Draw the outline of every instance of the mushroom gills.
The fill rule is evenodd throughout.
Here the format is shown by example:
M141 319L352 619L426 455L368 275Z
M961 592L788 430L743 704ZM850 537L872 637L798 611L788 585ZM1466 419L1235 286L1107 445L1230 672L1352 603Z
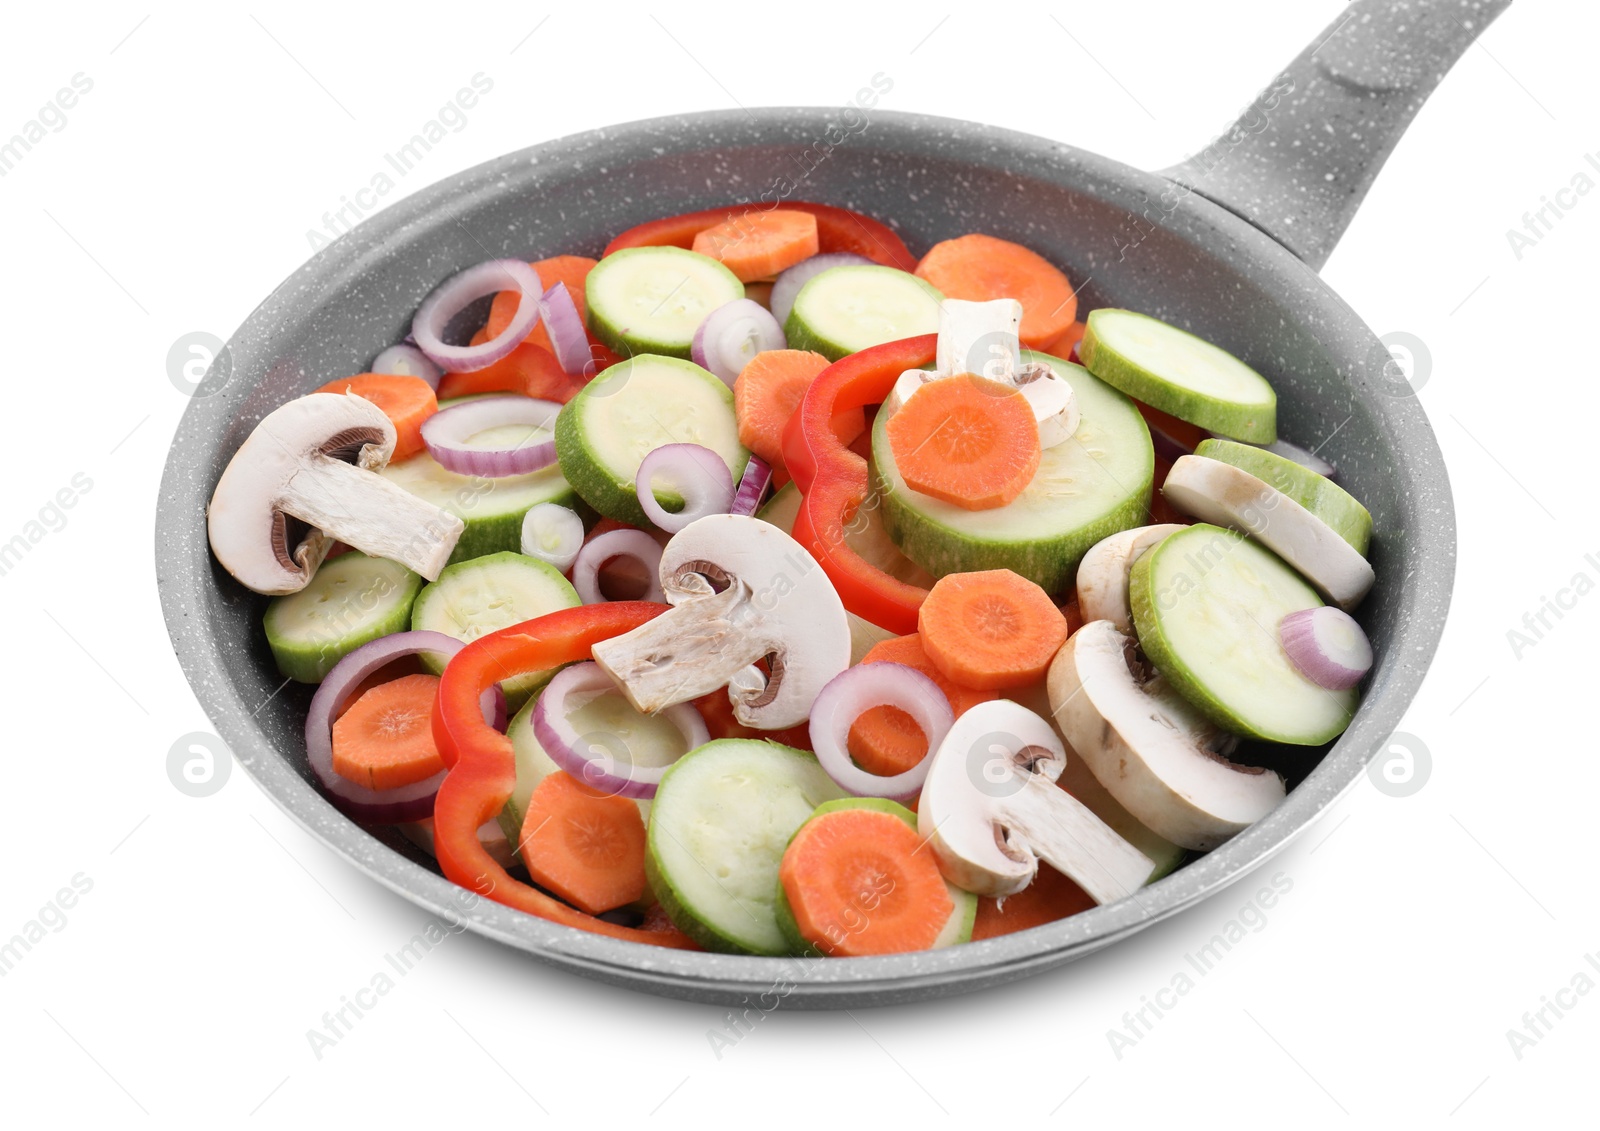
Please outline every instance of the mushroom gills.
M1155 863L1116 833L1084 805L1054 783L1065 767L1066 753L1050 723L1015 702L1001 699L977 705L962 715L935 753L918 804L918 829L934 849L946 879L964 890L996 898L1016 893L1031 884L1041 858L1083 888L1099 904L1126 897L1149 881Z
M386 465L396 442L395 428L379 408L355 394L313 393L285 403L264 418L237 451L219 479L206 514L213 554L246 587L267 595L294 593L305 587L335 539L373 556L393 560L432 580L443 567L464 528L460 518L406 492L375 472ZM310 529L298 546L287 543L299 530L294 518Z
M636 708L649 714L728 686L737 721L757 729L778 730L806 721L811 704L825 684L849 665L852 637L843 605L825 574L806 550L775 525L751 516L715 514L696 520L668 541L658 569L662 588L672 609L630 632L593 645L592 654ZM764 675L754 665L765 660L769 668Z
M1132 639L1106 620L1088 623L1070 638L1052 663L1047 682L1055 720L1068 744L1112 796L1137 819L1159 835L1185 848L1208 852L1271 811L1285 796L1283 779L1271 771L1233 764L1223 756L1233 740L1162 678L1146 679Z

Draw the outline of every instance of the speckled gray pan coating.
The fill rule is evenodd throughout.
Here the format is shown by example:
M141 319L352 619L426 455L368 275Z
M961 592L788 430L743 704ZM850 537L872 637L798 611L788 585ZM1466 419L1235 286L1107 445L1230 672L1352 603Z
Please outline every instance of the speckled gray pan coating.
M1235 840L1129 899L1035 930L966 946L902 956L794 963L639 946L569 929L481 900L464 912L471 929L557 966L611 983L691 1000L735 1004L767 991L800 1008L855 1007L936 997L1011 981L1081 957L1203 899L1260 864L1301 832L1353 783L1399 721L1435 652L1451 592L1456 545L1451 493L1437 444L1416 397L1395 396L1381 369L1387 355L1370 330L1298 257L1232 213L1188 193L1124 256L1129 216L1149 209L1171 182L1059 143L966 122L881 111L818 162L818 145L839 111L765 108L649 120L544 143L467 171L381 212L315 256L259 306L229 343L233 372L223 387L192 402L177 431L161 489L155 539L164 613L182 666L217 729L258 784L314 836L378 881L431 911L461 914L463 892L390 831L364 829L347 820L312 785L301 736L309 689L280 685L260 627L264 600L233 583L208 554L203 508L226 461L266 411L336 376L361 371L380 349L402 338L418 301L450 274L489 257L599 252L609 236L645 219L757 196L781 178L800 180L791 197L845 205L890 221L918 255L936 240L979 230L1035 247L1081 284L1083 310L1111 304L1143 310L1218 342L1270 377L1280 396L1280 434L1333 460L1343 482L1374 514L1377 587L1360 612L1379 657L1356 720L1325 757L1283 764L1294 787L1284 804ZM815 166L802 178L801 154Z

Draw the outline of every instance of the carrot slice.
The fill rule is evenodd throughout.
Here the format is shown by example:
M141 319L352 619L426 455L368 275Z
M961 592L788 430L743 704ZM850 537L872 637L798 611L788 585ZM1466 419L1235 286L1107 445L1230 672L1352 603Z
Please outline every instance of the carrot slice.
M870 809L839 809L807 821L790 842L780 863L779 878L801 936L826 954L841 957L900 953L931 948L953 911L953 903L933 853L920 851L924 844L914 828L892 813Z
M850 729L847 746L853 760L867 772L883 776L894 776L909 770L927 754L927 739L910 715L895 706L874 707L860 715ZM861 663L890 662L904 664L928 675L943 691L957 718L972 707L996 697L992 692L966 687L950 680L929 658L917 633L878 642L863 656Z
M626 798L602 793L559 770L544 777L530 796L518 848L532 880L588 914L598 914L640 899L645 891L646 830L637 804Z
M334 723L332 729L333 769L343 778L378 791L421 782L445 769L432 732L432 715L440 681L439 677L429 674L407 675L368 689Z
M566 374L549 350L524 342L504 358L482 369L444 374L436 395L442 399L489 392L511 392L564 404L587 384L584 378Z
M597 264L596 260L581 256L562 255L530 263L546 290L558 283L565 284L580 317L586 319L585 281L590 270ZM502 291L495 295L487 322L482 332L487 340L501 334L510 323L520 304L520 291ZM542 320L523 341L548 349L554 349Z
M1021 393L997 381L971 374L963 374L927 384L890 419L886 432L897 469L909 488L971 511L1001 507L1015 499L1031 481L1039 465L1041 452L1038 427L1033 411Z
M975 689L997 690L1020 686L1042 677L1067 636L1067 620L1040 586L1006 569L945 575L936 583L919 609L918 625L922 643L930 659L948 679Z
M425 446L421 433L422 423L437 411L437 400L434 390L421 378L403 375L364 373L330 382L318 388L315 392L352 392L371 402L388 417L396 429L397 441L391 460L398 461L420 452Z
M972 935L973 941L1009 934L1054 922L1093 908L1096 904L1078 885L1041 860L1034 881L1021 891L1001 900L985 897L979 899Z
M1040 349L1065 333L1075 319L1077 302L1075 293L1065 274L1038 254L1018 244L983 234L972 234L935 244L921 260L915 273L950 298L978 301L1012 297L1024 307L1019 336L1026 347Z
M748 212L696 233L691 248L695 252L719 260L743 282L769 279L788 267L819 253L818 220L809 212L781 209Z
M741 371L734 384L735 408L741 443L768 463L774 470L786 473L782 452L783 432L813 381L830 363L822 353L785 349L760 352ZM837 414L833 420L833 430L842 442L847 443L865 430L865 413L860 407Z

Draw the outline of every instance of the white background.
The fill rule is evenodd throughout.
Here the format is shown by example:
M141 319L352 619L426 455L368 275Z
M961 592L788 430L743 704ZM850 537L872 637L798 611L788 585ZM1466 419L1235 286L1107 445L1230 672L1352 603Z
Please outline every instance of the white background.
M175 338L200 329L225 337L309 251L306 235L478 70L495 88L399 188L404 193L522 145L621 120L739 104L840 104L878 70L894 78L882 107L970 118L1049 136L1153 169L1190 154L1343 10L1338 0L1073 3L1052 8L696 5L635 12L616 5L383 5L380 19L326 3L241 10L27 5L10 14L0 78L0 136L10 136L79 71L94 88L0 183L10 443L0 542L15 534L80 471L94 486L1 583L7 727L0 938L19 930L78 872L94 887L0 983L0 1101L9 1123L85 1118L294 1126L338 1112L380 1126L408 1121L520 1125L649 1119L720 1126L889 1120L1045 1123L1333 1124L1346 1120L1487 1125L1589 1102L1600 995L1591 993L1518 1059L1505 1037L1600 951L1594 875L1593 658L1600 598L1583 598L1518 658L1506 633L1600 557L1592 499L1598 195L1587 197L1518 261L1505 236L1600 151L1593 46L1600 24L1585 5L1517 5L1464 58L1416 120L1324 274L1379 333L1406 330L1427 342L1433 367L1421 396L1445 451L1459 505L1461 568L1443 649L1403 725L1432 751L1432 775L1414 796L1393 799L1366 782L1258 877L1097 957L1000 991L912 1008L771 1016L718 1060L705 1036L722 1012L595 986L466 935L439 947L319 1062L305 1037L423 924L423 913L363 878L298 829L240 772L205 800L182 795L167 781L166 752L180 734L209 728L171 654L158 608L150 545L158 477L185 400L167 380L164 357ZM1266 921L1119 1060L1106 1037L1280 869L1294 884Z

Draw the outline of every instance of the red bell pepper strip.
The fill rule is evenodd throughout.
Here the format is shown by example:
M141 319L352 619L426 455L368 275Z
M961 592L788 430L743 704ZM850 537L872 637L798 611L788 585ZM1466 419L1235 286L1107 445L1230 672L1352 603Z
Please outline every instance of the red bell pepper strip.
M785 463L803 496L793 527L793 537L819 561L849 611L901 636L916 632L918 611L929 590L896 579L868 563L845 542L846 528L861 507L881 506L881 486L868 484L868 461L839 441L831 425L835 413L883 402L904 370L927 367L935 361L937 335L924 335L866 349L839 360L816 377L785 429L783 448Z
M776 203L752 202L737 204L650 221L621 233L606 246L603 256L625 248L652 246L673 246L690 249L697 233L752 210L778 208L811 213L817 220L820 253L849 252L862 255L880 264L914 272L918 262L897 234L880 222L857 212L829 205L799 201L781 201Z
M590 658L592 644L631 630L667 610L664 604L640 601L604 603L563 610L480 637L463 648L448 664L442 677L431 725L437 746L449 770L434 803L434 838L437 858L444 875L453 882L505 905L560 924L629 941L689 949L696 945L675 928L644 930L615 925L576 910L512 876L492 859L477 837L477 828L500 813L514 786L516 778L512 740L484 722L479 701L483 689L518 674Z

